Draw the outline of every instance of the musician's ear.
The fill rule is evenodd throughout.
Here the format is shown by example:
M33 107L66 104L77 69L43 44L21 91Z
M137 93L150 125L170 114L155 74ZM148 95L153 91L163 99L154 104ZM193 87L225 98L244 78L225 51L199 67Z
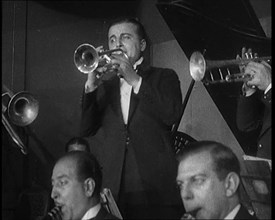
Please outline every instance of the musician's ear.
M237 191L240 183L240 179L238 175L234 172L229 172L225 180L225 188L226 196L229 197L230 197L236 194Z
M95 181L91 178L87 178L84 182L84 186L85 194L87 197L91 197L93 195L95 187Z
M146 48L146 46L147 44L145 39L142 39L140 42L140 46L142 53Z

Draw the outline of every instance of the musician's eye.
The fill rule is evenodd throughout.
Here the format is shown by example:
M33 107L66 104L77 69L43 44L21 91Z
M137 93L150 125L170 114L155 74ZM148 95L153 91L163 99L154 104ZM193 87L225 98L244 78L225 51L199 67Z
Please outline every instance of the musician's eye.
M192 178L191 183L192 181L192 185L199 186L203 184L205 180L205 178L200 176Z
M182 184L181 183L177 183L177 187L180 191L182 188Z
M114 39L116 38L111 38L110 40L109 38L109 43L112 44L114 44L116 40Z
M122 35L121 40L123 41L128 40L132 37L131 36L127 34L123 34L125 35Z
M180 191L181 190L184 188L185 183L183 182L179 182L181 181L177 182L176 181L177 187Z
M69 182L66 180L62 180L59 182L60 186L64 186Z
M58 187L58 188L66 186L68 183L69 182L68 179L60 179L54 182L52 182L52 187Z

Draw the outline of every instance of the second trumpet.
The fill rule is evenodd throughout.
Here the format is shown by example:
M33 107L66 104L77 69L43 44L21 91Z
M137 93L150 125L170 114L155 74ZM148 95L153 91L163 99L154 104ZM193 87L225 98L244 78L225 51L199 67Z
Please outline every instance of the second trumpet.
M85 43L86 44L82 44L75 50L74 55L74 62L79 71L85 74L92 72L98 68L104 66L108 69L106 71L115 69L118 67L115 65L110 65L111 58L110 57L111 54L116 52L120 52L125 56L127 57L123 50L119 48L111 50L107 50L102 52L98 52L95 48L95 47L89 44Z
M235 67L239 68L240 65L245 65L249 63L251 61L258 62L265 61L269 63L270 61L271 63L271 57L259 57L248 59L244 59L236 60L238 59L226 60L206 60L200 52L197 51L191 54L189 65L190 74L195 81L201 81L208 84L221 83L227 83L234 82L247 81L251 79L251 75L245 75L244 73L240 73L232 74L230 72L229 67ZM218 70L219 79L214 79L213 75L211 71L215 69L219 69ZM205 80L205 72L208 71L210 76L210 80ZM225 77L222 73L221 68L225 68L227 73Z

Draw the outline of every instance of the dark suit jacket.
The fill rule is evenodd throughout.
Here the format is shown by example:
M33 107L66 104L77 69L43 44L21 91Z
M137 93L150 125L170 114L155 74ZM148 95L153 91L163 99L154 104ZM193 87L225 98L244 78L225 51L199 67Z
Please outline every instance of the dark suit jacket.
M248 97L241 96L238 102L237 115L237 125L240 130L245 131L251 131L259 128L261 129L260 134L258 138L258 143L257 156L264 158L271 159L271 130L272 126L271 117L272 95L272 89L270 89L266 95L263 95L263 92L257 91L252 95Z
M251 220L255 220L258 218L254 215L249 214L248 210L242 205L241 206L241 207L239 211L235 217L234 219L239 220L244 219Z
M99 220L114 219L120 219L114 216L110 213L103 207L101 207L100 211L98 213L95 217L90 219L91 220Z
M97 157L103 168L103 187L110 188L114 196L115 200L117 200L121 184L122 173L124 179L131 179L131 175L139 175L141 182L141 187L148 192L150 191L149 202L169 204L181 201L175 186L175 181L177 169L177 165L172 147L172 142L170 134L171 126L179 119L182 100L180 82L177 75L173 70L146 66L141 65L137 73L142 77L142 82L138 95L132 92L130 104L129 117L127 127L124 123L120 103L120 87L119 78L116 77L109 81L105 82L92 93L84 94L82 108L81 133L84 136L89 136L89 140L91 145L91 150ZM123 172L125 159L131 158L129 171Z

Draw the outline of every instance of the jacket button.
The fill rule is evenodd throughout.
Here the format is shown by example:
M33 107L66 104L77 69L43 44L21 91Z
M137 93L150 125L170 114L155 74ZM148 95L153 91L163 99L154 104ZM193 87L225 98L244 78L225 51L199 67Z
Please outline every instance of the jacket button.
M130 137L127 137L126 140L126 145L128 145L130 141Z
M259 144L258 147L261 148L262 148L262 144Z

